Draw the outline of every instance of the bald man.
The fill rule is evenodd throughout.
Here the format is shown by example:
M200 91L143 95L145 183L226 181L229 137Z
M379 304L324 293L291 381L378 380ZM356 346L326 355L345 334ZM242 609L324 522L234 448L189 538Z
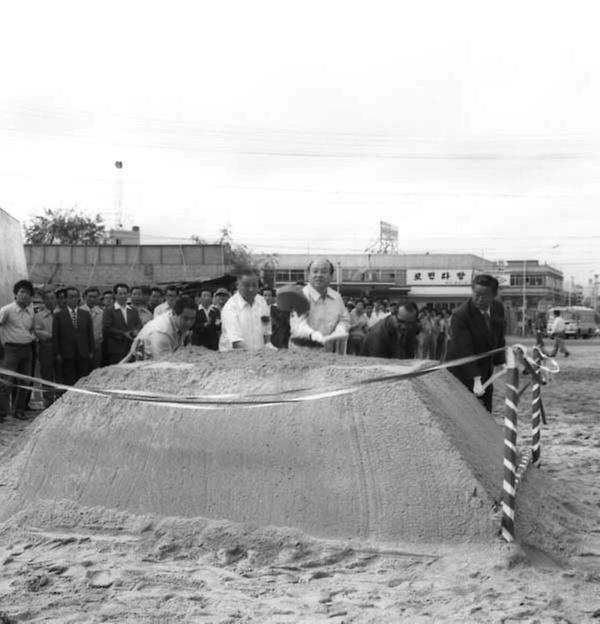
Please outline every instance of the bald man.
M302 289L310 304L310 310L299 317L295 312L290 316L291 342L295 347L304 346L320 347L329 352L345 354L350 324L349 314L339 293L332 289L330 285L334 271L333 265L328 259L320 258L312 261L308 268L309 284Z

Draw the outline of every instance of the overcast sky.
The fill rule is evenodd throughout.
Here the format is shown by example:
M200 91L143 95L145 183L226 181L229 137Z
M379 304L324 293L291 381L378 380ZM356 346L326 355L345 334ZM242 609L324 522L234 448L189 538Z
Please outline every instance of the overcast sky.
M600 45L597 2L376 1L228 2L13 2L3 7L0 25L0 206L24 221L46 208L77 206L90 214L101 212L110 225L115 220L116 176L122 175L122 202L126 225L139 224L143 242L188 242L193 233L212 242L223 225L230 222L235 239L261 251L362 252L376 237L380 218L400 226L399 249L406 252L469 251L493 259L539 258L555 265L584 285L600 268ZM113 165L117 159L125 164L119 173Z

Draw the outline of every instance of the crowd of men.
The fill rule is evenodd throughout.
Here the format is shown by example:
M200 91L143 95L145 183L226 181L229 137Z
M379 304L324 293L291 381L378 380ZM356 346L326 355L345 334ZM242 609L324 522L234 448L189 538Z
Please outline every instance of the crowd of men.
M481 275L474 278L472 298L453 310L418 309L413 302L395 303L388 300L345 299L330 286L334 271L333 264L325 258L313 260L307 269L308 283L295 286L306 305L304 310L284 309L277 304L276 292L269 287L259 292L259 275L251 269L239 273L234 294L223 288L207 289L191 294L181 293L175 285L162 288L116 283L110 292L91 287L81 292L74 287L43 291L41 305L33 309L34 287L27 279L14 285L14 302L0 309L0 362L6 370L66 385L72 385L96 368L128 361L159 358L189 344L216 351L244 350L315 349L342 354L405 359L450 360L488 352L504 346L505 323L503 306L495 299L499 285L493 276ZM485 383L502 360L501 354L449 370L491 410L492 386ZM23 418L30 394L26 380L0 376L0 421L8 414ZM49 387L43 391L44 406L48 407L62 391Z
M213 294L205 290L196 299L181 295L177 286L169 286L163 291L160 287L135 286L131 288L126 284L118 283L109 291L102 292L96 287L86 288L82 293L75 287L43 290L38 306L33 304L35 293L32 282L21 280L14 285L14 302L0 308L0 366L21 375L37 376L52 383L72 385L95 369L135 358L134 344L143 353L143 336L161 336L153 357L173 351L189 342L217 350L220 333L220 310L231 294L221 287ZM31 392L26 381L0 376L0 422L7 414L24 419ZM51 405L61 392L49 387L43 391L43 407ZM165 346L165 340L174 336L176 340Z

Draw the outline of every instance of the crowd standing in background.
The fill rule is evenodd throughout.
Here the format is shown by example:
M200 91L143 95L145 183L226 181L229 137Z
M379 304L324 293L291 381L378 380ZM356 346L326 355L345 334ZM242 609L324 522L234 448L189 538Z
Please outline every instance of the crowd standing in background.
M240 272L233 294L223 287L181 293L177 286L171 285L164 290L157 286L115 284L112 290L102 292L96 287L88 287L81 293L74 287L44 290L34 311L34 288L30 281L20 280L14 287L14 302L0 309L0 361L3 367L15 372L39 377L48 381L72 385L96 368L128 361L162 357L189 344L215 351L242 350L314 349L349 355L405 359L449 360L503 345L504 317L502 305L494 299L498 286L478 275L473 284L473 297L454 311L429 305L419 309L412 301L396 302L384 298L371 300L366 297L343 297L330 286L334 271L333 263L324 258L317 258L307 268L308 284L298 283L306 299L308 309L301 314L280 309L274 288L266 288L259 292L259 274L252 270ZM31 394L27 384L0 377L0 420L9 413L22 419ZM500 357L451 371L471 390L480 396L488 410L491 403L491 387L482 388ZM555 320L555 350L569 355L564 346L560 319ZM62 393L58 388L43 391L43 406L48 407Z

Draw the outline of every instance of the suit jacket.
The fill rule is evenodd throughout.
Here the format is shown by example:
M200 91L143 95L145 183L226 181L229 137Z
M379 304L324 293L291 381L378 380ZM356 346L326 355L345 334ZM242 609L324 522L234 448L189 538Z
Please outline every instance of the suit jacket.
M198 309L196 320L191 332L191 341L193 345L202 346L212 350L218 350L219 339L221 332L221 317L219 309L211 305L207 313L202 307Z
M394 321L393 317L390 315L383 318L370 328L364 341L361 351L361 356L406 359L412 359L415 355L415 339L418 328L416 323L414 327L400 333L398 325Z
M272 329L271 342L276 348L288 348L291 330L290 327L290 318L291 312L282 310L275 304L270 306L270 313Z
M127 324L120 309L115 309L114 306L104 310L103 319L103 328L104 340L106 345L107 353L112 354L125 354L129 349L132 341L127 332L138 331L143 327L137 311L131 307L127 306Z
M93 324L91 316L87 311L80 308L77 309L77 328L74 327L69 308L66 308L54 314L53 323L53 337L54 353L61 355L63 359L73 359L78 358L89 359L94 350L94 341Z
M447 361L472 355L479 354L505 346L505 317L503 305L497 301L493 301L490 307L490 326L489 330L483 314L470 299L453 311L451 319L450 339L448 344L446 357ZM468 364L448 369L463 382L471 382L474 377L481 376L483 382L492 375L494 365L504 364L504 352Z

